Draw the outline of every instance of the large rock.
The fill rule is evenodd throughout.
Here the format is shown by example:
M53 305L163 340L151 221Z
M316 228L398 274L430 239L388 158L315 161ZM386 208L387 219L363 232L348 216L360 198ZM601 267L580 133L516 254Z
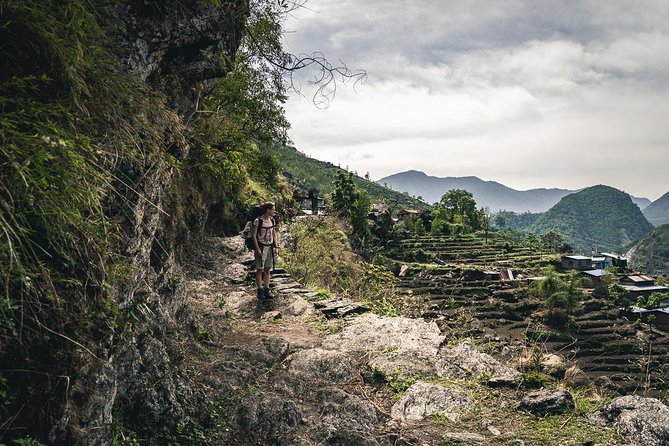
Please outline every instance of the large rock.
M524 410L542 416L549 414L558 414L574 408L574 402L571 394L567 391L542 389L528 393L517 406L517 410Z
M478 379L485 378L489 386L507 386L517 384L523 376L515 369L503 364L491 356L480 352L470 342L465 342L452 347L444 347L439 352L439 358L437 364L437 374L442 377L468 379Z
M669 446L669 408L657 399L630 395L616 398L609 404L591 416L590 420L596 424L609 427L616 426L622 435L639 446Z
M234 420L240 438L250 439L254 441L263 442L276 437L295 428L303 422L301 411L295 402L285 399L279 395L267 393L251 395L244 399L238 407Z
M386 350L401 350L414 352L422 357L436 357L439 347L444 340L438 327L435 323L427 322L423 320L398 317L382 317L369 313L357 318L340 332L327 338L323 344L325 348L337 349L349 351L382 352Z
M296 374L312 380L318 379L334 383L344 383L354 378L358 372L358 363L352 358L346 354L339 351L316 348L298 351L290 357L290 363L289 370Z
M405 393L399 401L393 405L391 412L391 417L396 420L405 421L422 420L434 414L440 414L452 421L457 421L460 417L463 411L472 409L475 406L464 390L446 388L441 386L419 381L411 386Z
M380 317L374 314L368 313L357 318L344 328L341 332L327 338L323 343L326 348L338 349L346 351L364 352L370 357L368 364L372 369L382 372L385 376L398 374L402 379L412 376L434 376L439 346L444 340L437 325L423 320L397 317Z

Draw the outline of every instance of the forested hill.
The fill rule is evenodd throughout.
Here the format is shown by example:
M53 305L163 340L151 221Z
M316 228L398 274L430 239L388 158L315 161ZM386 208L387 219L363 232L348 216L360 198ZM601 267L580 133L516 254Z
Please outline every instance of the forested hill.
M306 191L312 188L316 188L321 196L332 193L334 181L337 173L346 171L331 163L322 161L309 157L291 146L284 146L268 150L278 156L280 165L287 177L296 185ZM408 207L425 208L426 204L404 193L395 191L354 174L353 181L355 186L364 190L369 194L373 202L382 202L387 203L394 207Z
M628 194L609 186L597 185L566 196L548 211L542 214L531 226L530 231L540 234L553 230L567 237L577 250L589 253L593 244L598 251L619 251L625 246L641 238L651 230L652 226L645 218L638 207Z
M663 225L669 223L669 192L668 192L652 203L647 207L643 209L644 216L654 225L657 226Z
M631 265L635 269L653 274L669 274L669 223L656 228L651 232L645 236L629 250L628 255Z

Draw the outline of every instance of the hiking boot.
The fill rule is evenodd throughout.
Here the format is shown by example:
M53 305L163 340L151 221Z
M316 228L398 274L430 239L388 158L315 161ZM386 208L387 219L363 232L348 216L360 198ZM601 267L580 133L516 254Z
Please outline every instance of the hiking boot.
M265 296L263 288L258 288L257 291L257 297L260 301L261 300L265 298Z
M273 296L269 288L264 288L264 298L267 299L272 299L273 297Z

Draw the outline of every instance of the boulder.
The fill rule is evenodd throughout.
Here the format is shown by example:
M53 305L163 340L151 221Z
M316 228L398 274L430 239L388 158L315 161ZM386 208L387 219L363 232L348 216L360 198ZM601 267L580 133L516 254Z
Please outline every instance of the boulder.
M439 357L437 363L437 373L440 377L468 379L478 379L485 377L488 385L495 387L502 386L509 386L517 384L521 379L523 375L515 369L503 364L491 356L480 352L470 342L465 342L452 347L444 347L439 352Z
M422 420L434 414L440 414L452 421L457 421L461 416L462 411L474 408L474 404L464 390L446 388L441 386L419 381L411 386L405 393L400 400L395 403L391 410L391 417L396 420L407 421Z
M358 363L352 358L346 354L339 351L316 348L312 349L301 350L295 353L288 358L290 361L289 370L294 373L308 379L315 380L319 379L333 383L344 383L354 378L358 372Z
M568 391L558 390L542 389L528 393L517 406L517 410L524 410L532 413L536 415L543 416L549 414L558 414L574 408L574 402L572 396Z
M557 355L553 354L545 354L542 356L541 365L542 371L547 374L556 378L562 379L565 375L567 367L566 361L561 357Z
M573 388L586 387L591 383L586 373L581 370L581 369L574 365L570 367L565 371L564 380L565 384Z
M237 427L239 438L247 438L253 441L265 441L280 434L291 430L303 423L302 414L297 404L290 400L286 400L281 396L269 393L262 393L247 396L240 404L234 417L234 423Z
M317 399L321 401L322 406L319 410L319 414L322 422L341 427L342 429L357 430L363 432L373 432L375 425L378 421L375 408L370 402L362 399L357 396L349 394L340 389L332 387L327 387L317 392Z
M626 439L639 446L664 446L669 445L669 408L659 400L654 398L645 398L638 396L631 395L616 398L609 404L591 416L590 421L598 425L609 427L615 426Z
M435 323L417 319L398 317L381 317L370 312L357 318L349 324L340 332L328 337L323 343L323 347L350 351L373 352L379 353L389 350L401 350L414 352L421 357L436 357L440 345L445 339Z

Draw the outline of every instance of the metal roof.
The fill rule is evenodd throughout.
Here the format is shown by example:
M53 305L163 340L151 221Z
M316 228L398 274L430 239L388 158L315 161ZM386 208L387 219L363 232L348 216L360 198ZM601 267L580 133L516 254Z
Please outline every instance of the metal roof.
M641 292L642 291L657 291L661 292L665 291L669 291L669 287L656 285L650 286L646 286L624 285L620 285L624 288L629 291Z
M570 256L565 256L565 258L577 260L591 260L591 257L588 257L580 255L568 255Z
M584 271L581 273L586 274L595 277L601 277L604 275L609 274L609 273L601 269L596 269L594 270Z

